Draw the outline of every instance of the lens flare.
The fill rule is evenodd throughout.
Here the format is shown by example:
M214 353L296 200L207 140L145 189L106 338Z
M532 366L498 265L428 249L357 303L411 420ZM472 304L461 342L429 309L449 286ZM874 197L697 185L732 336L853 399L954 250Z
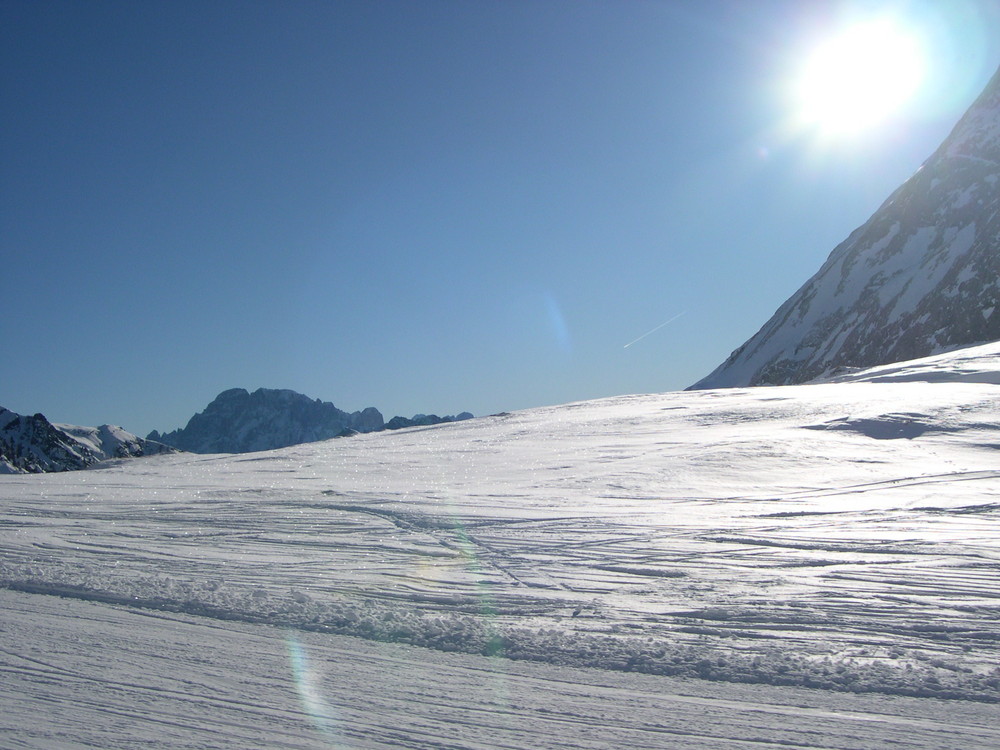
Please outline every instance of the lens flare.
M294 633L289 635L286 644L297 691L303 708L316 728L332 741L335 740L337 722L335 709L326 701L321 692L320 677L311 666L307 651ZM335 743L334 748L347 747Z
M469 627L469 611L450 622L439 622L434 617L433 628L441 628L455 638L467 638L474 652L490 658L481 664L483 689L491 694L492 704L500 708L508 707L512 701L505 656L507 642L499 622L499 607L492 591L489 566L484 564L478 553L479 544L469 533L459 515L445 512L449 524L440 530L446 539L446 546L458 553L452 558L453 563L471 574L477 606L477 627ZM323 683L334 684L337 678L335 665L325 675L315 668L305 645L294 630L288 630L285 641L293 681L304 714L333 750L348 750L351 746L342 735L338 708L326 698ZM437 585L448 586L453 576L438 569L440 558L435 556L432 562L420 562L416 570L417 575L433 589ZM399 681L419 685L420 671L409 673L409 667L394 654L385 663L386 669L400 669ZM416 628L420 627L420 614L415 609L408 614L413 618L408 622ZM391 633L383 633L377 640L396 641ZM509 711L501 711L502 718L508 716ZM410 643L404 636L402 643Z
M544 299L547 316L550 330L555 341L560 351L569 354L572 350L572 341L570 331L561 307L555 297L550 293L546 293Z
M916 94L925 76L926 58L918 35L895 19L879 18L850 24L815 47L807 57L792 86L793 107L800 128L816 131L828 137L856 134L876 126L903 108Z

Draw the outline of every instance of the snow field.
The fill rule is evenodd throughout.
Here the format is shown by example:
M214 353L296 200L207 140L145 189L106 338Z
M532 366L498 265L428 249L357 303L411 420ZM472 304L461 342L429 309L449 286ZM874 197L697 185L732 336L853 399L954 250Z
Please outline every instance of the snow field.
M430 647L441 650L624 671L848 691L1000 701L1000 544L999 393L988 382L864 382L623 397L497 416L463 423L310 444L262 454L161 457L114 463L98 471L2 478L0 585L9 589ZM996 346L982 348L978 366L989 374L997 363ZM969 379L970 353L954 354L956 380ZM945 354L932 365L937 381L948 367ZM915 362L912 378L929 367Z

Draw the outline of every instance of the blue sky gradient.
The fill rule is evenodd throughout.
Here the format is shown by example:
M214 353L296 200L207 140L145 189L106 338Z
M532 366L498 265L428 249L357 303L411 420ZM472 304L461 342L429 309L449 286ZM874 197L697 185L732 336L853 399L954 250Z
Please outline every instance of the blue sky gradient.
M224 388L289 387L350 411L375 405L386 414L493 412L611 395L681 389L708 373L760 326L939 144L1000 63L1000 8L996 2L679 2L566 0L286 2L0 2L0 90L4 113L0 144L1 406L77 424L117 423L136 433L177 428ZM878 129L839 143L790 132L786 85L811 42L850 15L873 9L890 11L922 31L932 55L931 73L914 102Z

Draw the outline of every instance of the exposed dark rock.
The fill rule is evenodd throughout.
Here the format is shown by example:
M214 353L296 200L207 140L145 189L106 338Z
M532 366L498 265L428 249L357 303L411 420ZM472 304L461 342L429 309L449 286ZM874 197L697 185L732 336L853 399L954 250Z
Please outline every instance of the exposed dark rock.
M414 415L411 419L399 416L394 417L386 423L385 428L392 430L417 426L427 426L460 421L473 418L472 414L468 412L463 412L455 416L450 415L442 417L433 414L429 415L421 414Z
M36 473L85 469L109 458L130 458L165 452L174 452L174 449L151 440L145 440L116 426L84 427L51 423L40 413L29 416L23 416L0 407L0 473Z
M291 390L261 388L251 393L241 387L222 392L201 412L192 417L185 428L157 435L160 441L181 449L198 453L235 453L267 450L332 438L359 432L368 432L382 429L384 422L378 410L370 407L362 411L351 414L339 409L331 403L315 400Z
M456 416L417 415L412 418L395 417L386 424L378 409L371 407L348 414L330 403L310 398L291 390L259 389L251 393L241 387L222 392L201 412L192 417L185 428L164 434L154 431L149 434L147 439L160 441L180 449L197 453L237 453L277 449L297 444L403 427L438 424L472 418L471 414L464 412Z

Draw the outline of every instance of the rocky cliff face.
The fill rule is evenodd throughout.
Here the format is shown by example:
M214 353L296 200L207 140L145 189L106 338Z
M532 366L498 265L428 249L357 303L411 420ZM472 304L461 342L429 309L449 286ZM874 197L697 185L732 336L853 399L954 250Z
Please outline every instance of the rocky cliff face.
M294 391L262 388L250 393L241 387L222 392L201 412L192 417L185 428L161 435L154 431L148 437L184 450L199 453L234 453L267 450L360 432L369 432L382 429L385 423L378 410L370 407L360 412L348 413L337 408L331 403L311 399Z
M116 426L85 427L50 423L41 413L26 417L0 407L0 473L36 473L84 469L111 458L128 458L174 451L167 446L141 438Z
M1000 70L944 142L915 175L894 192L870 219L834 249L821 270L779 308L772 318L717 369L690 388L706 388L788 384L808 381L850 368L860 368L913 359L974 344L1000 340Z
M416 426L424 426L473 418L465 411L457 416L417 415L411 418L395 417L386 423L378 409L370 407L358 412L348 413L337 408L332 403L315 400L291 390L259 389L251 393L241 387L222 392L201 412L193 416L185 428L164 434L152 431L147 439L162 442L180 449L197 453L241 453L276 449L293 445L361 433Z

